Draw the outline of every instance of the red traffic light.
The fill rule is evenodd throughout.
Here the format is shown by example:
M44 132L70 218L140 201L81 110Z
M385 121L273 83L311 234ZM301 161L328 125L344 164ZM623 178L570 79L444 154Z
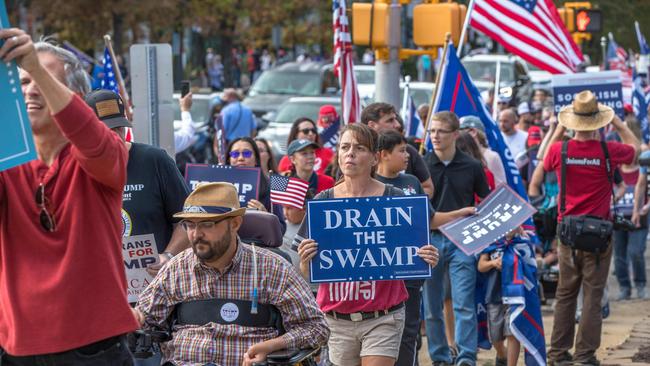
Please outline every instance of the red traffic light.
M585 9L578 9L575 14L575 25L576 31L581 32L593 33L600 32L602 28L602 15L600 10Z

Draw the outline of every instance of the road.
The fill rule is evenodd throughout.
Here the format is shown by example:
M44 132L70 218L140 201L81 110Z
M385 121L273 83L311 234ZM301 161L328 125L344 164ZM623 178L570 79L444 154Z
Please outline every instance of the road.
M650 354L650 300L639 300L634 298L635 294L633 290L633 299L626 301L614 301L618 293L618 284L613 274L613 262L610 268L609 286L610 308L610 316L603 321L603 326L601 346L597 353L598 359L602 361L603 365L649 365L649 362L631 363L629 359L638 353L638 349L645 347ZM542 307L545 334L548 351L553 324L553 311L549 300L549 304ZM481 350L478 355L477 365L490 366L494 365L496 354L494 350L487 351ZM419 365L424 366L432 365L426 349L426 338L422 340L424 344L419 353ZM650 264L650 251L646 251L646 262ZM519 364L523 365L523 348ZM647 272L650 279L650 265L647 265Z

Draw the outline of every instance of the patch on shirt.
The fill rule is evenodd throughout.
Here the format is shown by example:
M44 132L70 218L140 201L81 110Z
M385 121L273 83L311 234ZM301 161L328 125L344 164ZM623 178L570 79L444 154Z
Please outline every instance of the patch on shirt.
M220 314L223 320L227 322L233 322L238 318L239 312L238 306L234 304L229 302L230 303L226 303L222 306L220 310Z
M121 217L123 226L122 237L126 237L131 236L132 228L132 220L130 216L127 211L125 211L122 207L121 212Z

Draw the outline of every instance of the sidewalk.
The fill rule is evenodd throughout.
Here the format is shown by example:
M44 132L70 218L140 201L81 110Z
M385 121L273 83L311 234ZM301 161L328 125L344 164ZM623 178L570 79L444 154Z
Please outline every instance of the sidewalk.
M650 300L639 300L634 298L634 290L632 300L618 302L614 300L618 294L618 284L613 274L609 277L610 316L603 321L603 325L601 345L597 355L603 366L650 365ZM542 306L545 336L548 351L553 324L553 311L550 305ZM494 365L496 354L494 350L485 351L481 350L478 355L477 365L490 366ZM423 345L419 353L419 365L424 366L432 365L426 347L426 338L423 338ZM650 250L646 250L647 273L650 278ZM524 365L522 350L519 364ZM613 262L609 272L613 273Z

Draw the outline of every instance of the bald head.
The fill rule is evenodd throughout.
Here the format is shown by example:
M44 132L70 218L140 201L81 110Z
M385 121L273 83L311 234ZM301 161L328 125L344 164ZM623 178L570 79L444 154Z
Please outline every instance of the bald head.
M511 135L516 132L515 127L516 122L517 124L517 117L515 112L511 109L505 109L499 113L499 125L500 129L503 133L507 135Z

